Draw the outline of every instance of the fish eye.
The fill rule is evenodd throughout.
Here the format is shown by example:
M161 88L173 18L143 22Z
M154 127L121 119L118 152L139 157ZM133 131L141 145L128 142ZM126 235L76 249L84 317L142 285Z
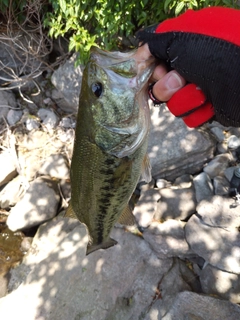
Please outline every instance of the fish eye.
M92 91L97 98L99 98L101 95L103 91L103 85L99 82L95 82L97 83L93 83L91 87L92 89Z

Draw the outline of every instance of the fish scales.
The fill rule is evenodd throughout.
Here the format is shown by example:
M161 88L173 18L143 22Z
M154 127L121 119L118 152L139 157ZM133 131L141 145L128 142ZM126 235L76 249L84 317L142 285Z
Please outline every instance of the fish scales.
M147 138L149 127L149 111L146 102L146 86L155 64L154 60L142 63L144 66L140 68L138 63L133 59L134 54L108 53L95 48L92 52L91 57L84 71L80 96L73 154L70 173L72 193L69 207L66 216L74 216L87 226L89 234L89 241L87 253L116 244L115 240L111 239L109 235L113 226L123 215L127 217L128 213L128 203L135 189L142 171L142 167L147 149ZM126 221L133 221L133 217L128 217ZM144 95L142 92L145 85Z

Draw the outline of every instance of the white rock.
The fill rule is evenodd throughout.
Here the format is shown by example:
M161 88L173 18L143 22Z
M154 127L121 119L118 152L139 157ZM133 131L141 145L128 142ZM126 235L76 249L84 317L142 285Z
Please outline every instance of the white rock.
M213 267L209 264L202 270L201 270L199 275L202 288L204 293L211 295L215 295L223 299L228 300L234 303L240 303L240 276L236 274L225 272Z
M40 124L39 120L37 119L31 118L27 118L29 119L26 119L25 125L27 130L30 131L34 130L35 129L39 128Z
M21 188L22 184L22 181L21 176L17 176L17 177L8 183L0 193L0 207L4 209L14 205L20 200L24 190Z
M239 235L240 217L240 206L236 206L233 199L219 196L214 196L208 200L204 200L199 203L197 209L197 214L192 216L188 221L185 227L185 233L186 239L192 250L213 266L225 271L240 274L240 239Z
M204 199L206 199L213 196L213 186L211 182L211 180L207 174L208 173L203 172L194 177L193 181L196 193L196 198L197 202L199 202Z
M12 208L7 220L7 224L10 230L14 231L18 230L32 227L52 218L56 215L60 199L57 189L56 183L48 178L38 178L30 184L29 188L26 192L23 198Z
M231 135L228 139L228 148L231 149L235 150L236 149L240 146L240 139L234 135Z
M40 119L41 119L44 126L49 130L50 130L56 127L57 123L58 123L59 119L55 113L51 110L46 109L42 108L40 108L38 112L38 115Z
M228 166L230 159L229 155L227 154L221 154L219 155L218 155L206 165L203 169L204 172L208 174L208 176L212 179L217 176L219 175L223 175L224 173L224 171Z
M148 190L142 190L141 193L140 198L135 207L133 213L139 226L143 227L144 228L148 227L152 221L157 205L157 201L160 199L160 195L159 190L155 189L150 189Z
M54 154L56 155L51 155L51 156L47 158L42 166L39 170L39 174L46 175L48 175L55 178L64 179L69 179L70 177L69 166L68 166L66 157L61 154Z
M41 319L54 319L63 320L80 318L84 320L91 319L140 319L142 314L146 314L156 293L160 279L168 272L172 265L172 259L161 260L156 257L146 242L138 237L120 229L113 230L112 237L118 241L117 245L106 250L99 250L85 256L88 237L86 228L80 224L63 237L61 237L61 223L60 227L54 226L57 232L44 236L51 238L52 242L56 241L51 250L44 259L30 266L30 272L22 284L14 291L0 300L0 306L1 316L5 319L13 319L22 318L26 320ZM37 255L41 253L32 246L32 255ZM61 241L57 240L60 235Z
M12 157L10 153L6 152L4 152L0 154L0 169L1 167L0 174L0 186L1 186L8 182L17 175L14 158Z
M170 219L162 223L154 222L149 226L149 228L144 231L143 236L145 240L149 243L160 259L164 259L172 257L181 257L179 258L186 257L194 253L190 248L186 241L184 233L184 229L185 223L171 219Z

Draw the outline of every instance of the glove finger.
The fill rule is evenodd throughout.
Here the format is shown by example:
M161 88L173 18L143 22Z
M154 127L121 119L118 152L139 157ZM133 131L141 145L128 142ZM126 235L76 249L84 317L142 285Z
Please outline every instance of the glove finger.
M208 102L202 106L195 111L190 114L189 115L182 118L186 125L191 128L197 127L203 124L209 120L215 115L214 110L212 104L209 102Z
M190 127L196 127L211 119L214 115L214 110L210 102L207 102L206 98L203 92L194 84L189 84L184 87L175 93L172 97L167 103L167 105L171 113L172 113L177 117L182 117L186 125Z
M171 113L172 113L177 117L183 117L194 111L198 108L206 103L206 98L203 92L194 84L188 84L181 89L177 91L167 103L167 105Z

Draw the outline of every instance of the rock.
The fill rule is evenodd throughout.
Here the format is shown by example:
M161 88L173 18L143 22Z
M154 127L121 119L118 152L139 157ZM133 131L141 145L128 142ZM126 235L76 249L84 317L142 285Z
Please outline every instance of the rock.
M214 191L215 195L226 196L228 195L229 191L229 181L223 176L216 176L213 180Z
M51 156L47 158L42 166L39 170L39 174L44 175L48 175L55 178L62 179L68 179L70 178L69 167L67 163L67 160L65 156L61 154L54 154L56 155L51 155Z
M16 124L21 118L23 114L23 111L19 110L12 110L12 109L8 111L7 118L8 124L11 126Z
M212 179L217 176L219 175L223 175L224 170L227 168L229 163L230 159L228 154L220 154L222 155L218 155L206 165L203 169L204 172L208 174L208 176Z
M196 198L197 202L199 202L205 199L210 198L213 196L213 186L209 177L207 173L203 172L194 177L193 182L196 194Z
M160 259L164 259L174 257L186 257L194 252L190 248L188 244L185 239L184 229L185 223L180 221L174 220L168 220L163 223L154 222L150 225L148 229L144 231L143 235L144 239L148 242L155 252Z
M46 130L50 130L55 128L59 120L59 119L56 114L52 111L47 109L41 108L40 108L38 112L38 115L41 120L42 120L42 124L48 129Z
M5 168L1 170L0 171L0 186L1 186L12 180L17 174L15 163L15 161L11 154L10 153L6 151L7 152L2 152L0 155L0 168Z
M158 320L164 319L166 314L168 313L171 308L175 298L178 293L184 291L193 291L200 292L201 290L199 281L195 274L187 267L185 263L180 260L175 258L172 266L168 273L164 275L159 284L159 290L160 294L159 297L155 296L151 305L148 314L144 318L145 320L160 319Z
M133 213L139 226L143 227L144 228L148 227L152 221L157 205L158 200L160 199L160 195L159 190L155 189L150 189L148 190L142 190L141 193L140 197L134 209Z
M186 174L185 174L181 176L176 179L175 180L173 184L173 185L178 187L179 188L190 188L192 185L193 178L192 175Z
M0 122L4 121L3 120L2 117L7 118L7 115L10 109L10 107L15 108L17 107L17 102L15 96L11 91L7 90L5 91L0 91L0 102L1 100L0 109Z
M71 107L68 111L72 112L72 111L76 112L78 108L79 100L79 96L81 88L82 72L83 66L74 67L78 56L77 54L73 54L71 58L64 64L60 66L57 70L55 70L52 76L51 80L54 86L61 92L65 99Z
M75 128L76 126L76 121L69 117L63 117L59 124L59 126L66 128Z
M228 139L228 148L233 150L237 149L240 145L240 139L234 135L231 135Z
M166 313L164 313L160 310L156 310L155 317L151 318L147 317L143 320L157 319L155 320L221 320L219 319L235 320L240 318L240 307L227 301L224 301L220 299L216 299L212 297L206 296L200 294L194 293L188 291L184 291L177 294L171 306L171 309ZM161 312L163 315L161 317Z
M213 266L222 270L233 273L240 274L240 234L239 230L240 222L240 206L235 206L233 199L220 197L221 196L215 196L211 199L201 201L197 207L197 214L195 214L190 218L185 227L185 233L186 239L192 250Z
M40 125L39 119L30 117L26 119L25 125L27 130L30 131L35 130L33 129L38 129Z
M196 211L196 207L197 203L195 196L195 192L193 188L178 189L170 188L166 188L160 190L161 197L157 205L157 209L154 218L155 220L159 220L176 219L185 220Z
M211 266L212 265L208 265L199 273L202 289L205 294L217 296L223 299L228 300L233 303L240 303L240 276L236 274L225 272Z
M213 155L215 148L215 138L206 131L198 129L189 129L180 118L175 118L166 108L162 109L156 108L151 108L151 119L152 124L149 136L149 142L148 153L152 168L152 176L155 178L163 178L169 180L173 180L184 174L194 174L198 172L202 169L203 164L213 157Z
M168 181L164 179L157 179L156 181L156 185L158 189L160 189L167 188L171 186L171 182Z
M228 152L228 147L226 142L224 141L225 142L218 143L217 146L217 151L219 154L223 154Z
M56 182L48 178L41 177L37 179L31 183L23 198L12 208L7 220L7 224L10 230L14 231L29 228L38 225L43 222L52 218L56 215L60 199L57 187Z
M8 292L8 280L9 282L8 278L8 274L7 272L5 273L0 273L0 298L4 297Z
M212 133L213 133L216 138L218 142L223 142L225 138L224 134L222 129L218 127L213 127L210 129Z
M80 224L59 241L58 237L50 235L52 241L57 240L55 246L44 259L34 264L22 285L0 300L1 315L5 318L13 319L19 317L29 320L41 318L46 319L57 319L61 320L72 319L113 319L139 319L141 315L146 313L159 285L159 281L172 265L172 259L163 260L157 259L145 241L121 229L113 230L112 236L119 244L106 250L100 250L85 256L88 239L86 228ZM57 228L61 237L61 226Z
M236 167L235 166L233 167L227 167L229 168L225 169L224 174L228 181L230 182L233 176L234 172L234 171Z
M0 193L0 207L3 209L9 208L10 206L14 206L21 198L21 197L23 194L22 182L22 178L21 176L17 176L17 177L9 182Z
M55 89L53 90L52 91L52 100L54 100L57 105L63 112L70 113L77 113L76 106L72 106L69 102L66 101L62 93Z

